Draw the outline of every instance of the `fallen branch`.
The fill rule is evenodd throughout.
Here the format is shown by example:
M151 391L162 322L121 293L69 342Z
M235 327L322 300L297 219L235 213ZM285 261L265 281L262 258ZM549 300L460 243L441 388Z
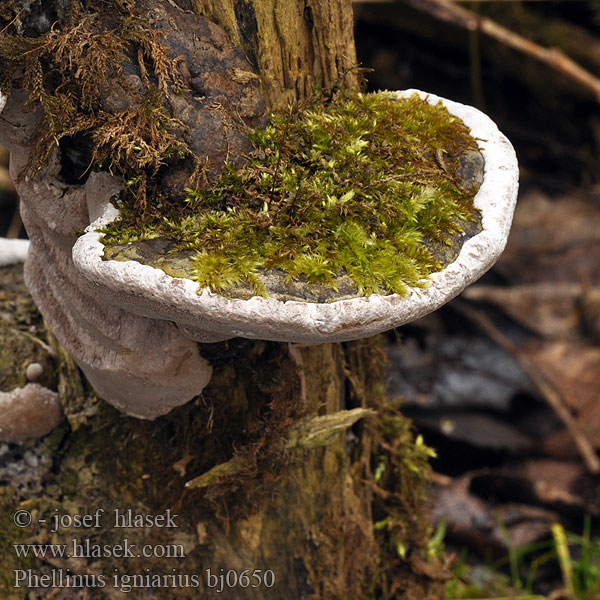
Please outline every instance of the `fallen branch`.
M594 94L598 102L600 102L600 79L576 63L563 52L556 48L547 48L539 45L500 25L491 19L476 14L456 4L450 0L400 0L404 3L420 11L425 12L440 20L462 27L470 31L479 31L516 50L534 58L559 72Z
M29 244L28 240L8 239L0 237L0 267L18 263L25 261L29 250Z

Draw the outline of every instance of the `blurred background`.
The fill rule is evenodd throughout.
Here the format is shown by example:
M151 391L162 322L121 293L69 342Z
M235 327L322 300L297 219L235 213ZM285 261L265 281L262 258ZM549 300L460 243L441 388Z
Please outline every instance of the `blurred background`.
M456 555L448 596L458 598L526 597L581 599L600 598L600 338L600 1L489 0L476 2L427 0L354 3L358 55L371 89L417 88L472 105L486 112L514 144L520 164L520 193L513 228L505 254L487 275L445 308L388 336L390 361L387 388L390 397L402 399L404 410L439 456L433 460L433 526L447 549Z
M21 222L17 208L17 197L8 171L9 159L9 155L7 150L0 146L0 236L13 238L26 235L22 232Z
M433 552L444 548L455 556L447 565L449 598L489 598L512 597L581 600L600 599L600 269L600 0L480 0L476 2L441 0L392 0L354 3L358 55L370 90L417 88L475 106L487 113L514 144L521 168L521 187L513 230L506 251L492 271L443 310L388 335L390 363L386 389L391 398L402 398L404 410L438 455L433 461ZM0 236L24 236L8 171L8 155L0 149Z

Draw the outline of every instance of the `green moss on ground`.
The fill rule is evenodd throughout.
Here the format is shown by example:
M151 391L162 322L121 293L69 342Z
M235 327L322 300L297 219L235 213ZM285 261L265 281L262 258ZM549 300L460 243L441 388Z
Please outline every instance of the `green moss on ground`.
M214 291L226 293L242 282L255 294L268 295L262 274L271 270L283 271L288 283L300 281L337 290L340 280L351 278L359 296L375 293L406 293L409 286L421 286L428 276L446 265L439 248L455 245L456 237L478 220L472 201L479 185L459 175L465 155L478 154L476 144L465 125L440 104L432 105L416 96L399 100L391 93L358 94L341 92L333 101L316 101L302 111L273 115L269 127L250 133L254 149L244 167L229 166L217 186L207 189L190 189L185 210L179 215L140 227L131 208L123 207L123 219L106 229L103 243L111 245L161 237L169 241L169 253L194 252L189 277Z

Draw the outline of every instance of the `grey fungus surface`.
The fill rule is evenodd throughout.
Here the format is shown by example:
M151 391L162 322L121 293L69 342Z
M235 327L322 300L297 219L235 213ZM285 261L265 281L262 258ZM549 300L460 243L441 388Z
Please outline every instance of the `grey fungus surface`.
M124 310L150 318L172 321L187 337L200 342L214 342L236 337L308 344L343 341L367 337L409 322L435 310L454 297L491 267L503 250L510 229L518 188L518 166L514 151L510 143L487 116L474 108L415 90L396 92L400 98L417 93L431 103L442 101L451 114L459 118L470 128L485 162L483 182L474 199L474 206L481 212L482 230L464 243L457 258L442 270L431 275L425 288L412 288L406 296L376 294L324 303L306 302L255 296L248 299L229 298L199 288L198 284L189 279L171 277L161 270L135 261L103 260L104 248L100 241L102 227L118 217L118 210L107 203L103 215L91 225L73 247L73 258L76 270L90 283L101 288L109 301Z
M4 118L0 127L0 142L11 151L10 171L20 198L22 218L30 239L30 244L24 271L26 284L37 306L58 340L74 358L99 396L127 414L141 418L153 419L190 400L200 393L210 379L212 370L208 362L201 357L196 343L181 334L173 323L146 318L121 309L109 301L102 292L102 285L90 283L78 274L72 262L72 248L77 238L76 232L81 231L95 218L121 188L120 180L105 173L93 173L84 185L70 185L61 180L58 150L51 158L50 163L32 177L18 178L28 161L31 140L40 117L40 109L28 109L25 105L27 95L14 89L6 102L0 101ZM9 391L4 402L16 407L20 393ZM35 404L35 395L29 396Z

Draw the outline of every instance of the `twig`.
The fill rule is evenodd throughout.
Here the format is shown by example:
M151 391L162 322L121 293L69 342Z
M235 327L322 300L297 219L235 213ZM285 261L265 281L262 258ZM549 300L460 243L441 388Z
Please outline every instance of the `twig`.
M418 10L430 14L440 20L454 24L473 32L478 30L508 46L534 58L556 70L585 88L591 91L600 103L600 79L576 63L560 50L556 48L545 48L500 25L491 19L476 14L455 4L450 0L400 0Z
M597 455L592 444L565 404L561 395L529 357L524 354L510 339L503 334L485 314L461 302L455 302L454 307L474 322L497 344L517 359L520 365L541 394L558 416L566 427L575 443L582 459L588 471L595 474L600 473L600 460Z
M13 23L15 23L19 16L20 16L21 12L23 12L24 8L21 8L17 13L13 19L1 30L0 31L0 35L4 34L8 28L10 28Z
M485 110L485 103L483 87L480 42L481 33L479 27L477 29L469 32L469 50L471 69L471 85L473 96L475 100L475 105L481 110Z
M434 471L432 471L429 476L429 481L432 483L441 487L446 487L450 486L453 482L453 478L441 473Z
M339 434L345 431L360 419L371 417L375 414L373 410L361 408L356 408L351 410L343 410L328 415L308 417L301 420L289 429L285 446L289 450L308 450L332 445ZM205 488L236 475L250 466L250 461L248 455L238 454L228 461L217 465L201 475L186 482L185 489L189 490Z
M20 55L20 57L23 57L36 51L41 50L51 45L55 41L54 39L50 39L49 41L43 44L32 49L27 51Z

